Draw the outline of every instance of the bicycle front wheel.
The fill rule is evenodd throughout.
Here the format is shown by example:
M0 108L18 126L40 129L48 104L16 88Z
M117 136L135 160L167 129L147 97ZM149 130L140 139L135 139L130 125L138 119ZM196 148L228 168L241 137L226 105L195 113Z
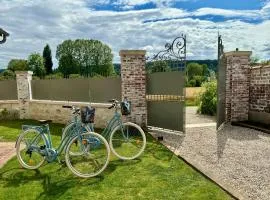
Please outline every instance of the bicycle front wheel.
M145 148L146 144L146 137L144 132L141 128L141 127L136 124L129 122L125 123L123 123L122 126L120 125L115 128L114 129L111 134L110 139L110 146L113 153L119 158L125 160L129 160L134 159L140 156L143 152Z
M41 155L41 148L45 149L46 147L46 142L44 136L34 129L29 129L25 131L19 136L19 137L16 144L16 153L18 160L21 165L22 166L27 169L36 169L38 168L42 165L45 160L45 155Z
M96 176L103 172L107 166L109 162L110 154L110 149L108 144L105 138L98 134L93 132L88 132L77 136L70 140L67 146L65 156L66 163L70 170L76 175L83 178L88 178Z

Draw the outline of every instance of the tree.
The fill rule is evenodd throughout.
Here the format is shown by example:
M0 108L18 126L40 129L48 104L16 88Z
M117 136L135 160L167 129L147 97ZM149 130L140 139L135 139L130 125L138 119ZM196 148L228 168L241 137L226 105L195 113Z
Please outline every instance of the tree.
M46 70L46 74L50 74L52 73L52 69L53 65L52 59L50 46L47 44L44 48L43 52L44 66Z
M28 58L28 68L32 71L33 71L34 76L39 76L37 77L43 78L45 76L46 72L45 70L43 57L38 53L35 53L31 54Z
M155 61L150 64L150 71L151 73L158 72L166 72L171 71L171 70L167 62L166 61L162 61L163 60L159 61Z
M64 74L76 74L78 71L80 75L87 77L95 74L99 74L108 76L115 74L114 69L112 63L113 55L110 47L97 40L87 40L79 39L75 40L67 40L57 46L56 57L59 61L59 67L61 67L61 72ZM67 66L68 64L72 64L72 66Z
M79 71L77 69L77 65L76 63L71 55L64 55L60 57L58 70L63 74L64 78L69 78L70 74L75 74Z
M28 69L27 60L19 59L13 59L9 61L7 69L13 71L13 72L16 71L27 71Z
M203 66L197 63L192 62L194 63L189 63L187 66L187 75L189 80L193 78L195 76L203 76Z

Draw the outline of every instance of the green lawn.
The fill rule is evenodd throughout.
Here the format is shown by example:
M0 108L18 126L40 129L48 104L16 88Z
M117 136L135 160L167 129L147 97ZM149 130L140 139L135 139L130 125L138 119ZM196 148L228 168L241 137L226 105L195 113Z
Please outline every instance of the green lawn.
M121 199L178 199L197 199L201 200L222 199L232 199L229 195L216 185L194 170L180 159L175 156L163 146L160 144L149 135L147 135L147 146L145 152L139 159L131 161L122 161L113 156L106 170L98 177L87 179L78 178L73 175L65 165L61 165L56 162L42 166L39 170L34 171L22 169L15 158L9 161L4 167L0 169L0 199L10 200L14 199L27 200L38 199L42 200L55 199ZM15 141L20 132L20 128L23 123L30 124L34 121L0 121L0 141ZM63 125L55 124L50 125L53 136L54 144L59 143L61 132Z

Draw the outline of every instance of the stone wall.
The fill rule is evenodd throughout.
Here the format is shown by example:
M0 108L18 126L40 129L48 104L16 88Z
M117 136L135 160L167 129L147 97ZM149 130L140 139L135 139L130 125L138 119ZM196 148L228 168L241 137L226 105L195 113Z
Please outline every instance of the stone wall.
M138 50L120 50L121 62L122 95L122 99L127 98L131 103L131 115L124 117L126 121L130 121L134 122L143 127L146 127L147 123L147 114L146 91L146 84L145 57L146 51Z
M5 119L19 119L19 104L17 100L4 100L2 101L1 99L0 104L0 120Z
M74 105L79 107L89 105L89 103L83 102L73 102L59 101L37 100L29 100L29 106L28 119L40 120L44 119L49 120L49 119L54 121L52 122L66 124L71 118L71 110L61 107L64 105ZM109 120L111 119L114 113L114 109L108 110L108 108L111 104L92 103L90 106L95 107L96 111L95 120L95 127L104 128ZM17 100L12 100L8 101L7 100L3 101L0 101L0 119L19 119L19 104Z
M29 118L32 119L38 120L45 119L50 119L54 121L52 122L65 124L66 123L71 119L71 113L70 109L62 108L63 105L74 105L78 107L83 106L89 105L89 103L81 102L71 102L59 101L37 100L33 100L30 102L29 113ZM108 110L108 108L111 104L92 103L91 106L95 108L96 109L95 122L95 127L102 128L104 128L109 120L111 119L114 113L114 109Z

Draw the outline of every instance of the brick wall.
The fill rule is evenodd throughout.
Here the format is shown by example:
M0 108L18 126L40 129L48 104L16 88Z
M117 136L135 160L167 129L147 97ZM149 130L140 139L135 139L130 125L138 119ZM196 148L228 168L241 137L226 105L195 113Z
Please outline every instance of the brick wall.
M120 50L121 61L121 65L122 97L123 100L126 96L131 103L131 115L122 118L126 121L131 121L143 127L147 126L147 114L146 91L146 80L145 61L145 57L146 51L140 50Z
M267 66L263 67L255 67L251 68L250 93L250 111L252 111L270 113L270 66Z
M251 52L247 51L233 51L224 54L225 58L225 62L227 66L226 75L226 118L225 118L227 122L242 121L248 120L249 106L249 97L250 75L250 70L249 61Z

